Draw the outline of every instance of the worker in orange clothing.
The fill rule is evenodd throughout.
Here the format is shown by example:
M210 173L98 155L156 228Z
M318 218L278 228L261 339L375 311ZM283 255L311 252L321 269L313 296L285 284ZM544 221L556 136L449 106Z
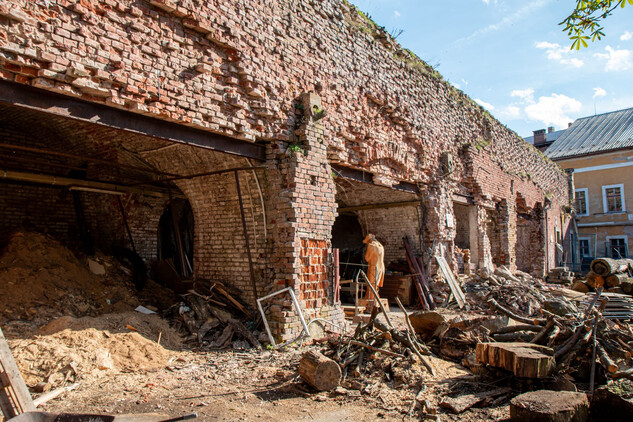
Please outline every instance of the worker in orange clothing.
M376 288L376 292L383 285L385 272L384 257L384 247L376 238L374 234L368 234L362 242L367 245L365 255L365 259L368 264L368 270L367 274L369 281ZM368 287L365 297L367 299L373 299L373 294Z

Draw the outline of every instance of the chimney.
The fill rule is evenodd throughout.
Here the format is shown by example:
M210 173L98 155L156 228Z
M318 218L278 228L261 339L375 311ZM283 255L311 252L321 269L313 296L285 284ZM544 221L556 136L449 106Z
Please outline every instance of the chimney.
M540 145L545 143L546 141L546 131L545 129L541 129L539 130L533 131L534 139L534 145Z
M556 129L552 126L551 126L547 128L547 133L551 133L555 131L553 130Z

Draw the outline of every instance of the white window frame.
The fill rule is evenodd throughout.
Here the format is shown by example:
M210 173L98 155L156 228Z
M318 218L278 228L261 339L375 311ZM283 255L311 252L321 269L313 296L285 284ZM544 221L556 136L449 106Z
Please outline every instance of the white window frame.
M592 253L593 251L591 243L592 238L591 237L583 236L578 236L578 250L581 258L588 257L592 257ZM588 249L589 255L582 255L581 252L580 241L584 241L585 239L588 243Z
M603 206L603 212L606 214L611 214L622 213L626 212L626 208L624 190L624 184L615 184L613 185L608 185L602 186ZM622 207L622 211L618 211L608 212L608 205L606 193L606 189L619 188L620 190L620 195Z
M575 193L580 192L584 192L585 202L585 208L586 212L583 214L578 213L577 216L588 216L590 215L589 208L589 203L588 188L578 188L580 189L575 189Z
M629 253L628 239L628 235L618 235L616 236L606 236L606 240L608 243L610 249L610 246L611 240L622 239L624 240L625 250L625 254L626 256L621 257L626 259ZM607 256L611 258L611 255Z

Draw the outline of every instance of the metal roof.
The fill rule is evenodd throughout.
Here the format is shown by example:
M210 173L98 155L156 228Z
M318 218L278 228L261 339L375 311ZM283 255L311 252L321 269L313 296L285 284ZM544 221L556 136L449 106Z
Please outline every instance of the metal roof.
M626 109L578 119L566 130L560 136L545 152L548 157L554 160L633 147L633 108Z

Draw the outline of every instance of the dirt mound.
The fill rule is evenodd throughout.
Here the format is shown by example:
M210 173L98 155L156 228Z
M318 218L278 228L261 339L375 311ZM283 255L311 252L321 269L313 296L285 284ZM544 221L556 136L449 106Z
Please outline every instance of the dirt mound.
M69 329L75 331L79 331L91 328L112 333L125 333L136 332L145 338L151 341L157 341L160 335L160 345L169 349L177 350L181 343L181 338L169 325L167 321L156 315L147 315L136 312L127 312L118 314L108 314L97 317L87 317L77 318L65 316L52 321L38 330L38 334L45 335L51 335Z
M125 333L115 333L90 328L77 331L66 329L51 335L39 336L34 339L8 341L14 356L27 385L34 386L42 382L53 388L68 382L86 381L90 382L105 375L122 372L149 371L159 369L167 364L169 353L155 342L147 339L135 332Z
M148 304L159 303L152 298L160 298L160 305L164 305L165 289L150 281L145 290L140 295L136 292L132 282L132 272L113 258L105 255L97 255L93 258L80 260L70 250L54 239L38 233L25 232L14 234L0 256L0 308L3 312L0 316L0 322L5 321L28 320L35 326L40 326L55 318L66 315L77 317L98 315L116 312L130 312L142 303Z

